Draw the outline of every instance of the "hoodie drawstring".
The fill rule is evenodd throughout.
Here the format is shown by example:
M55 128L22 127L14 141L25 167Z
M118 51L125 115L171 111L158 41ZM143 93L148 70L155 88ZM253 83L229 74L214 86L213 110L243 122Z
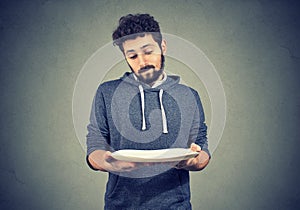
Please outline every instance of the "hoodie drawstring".
M144 91L142 85L139 85L139 88L141 100L142 122L142 130L146 130L145 112L145 100ZM162 102L163 90L164 89L160 89L159 94L159 99L161 111L162 118L163 132L164 133L168 133L167 125L167 121L165 112L164 107Z
M139 85L140 95L141 99L142 117L142 130L146 130L145 114L145 106L144 91L142 85Z
M167 125L167 121L165 112L164 107L162 101L163 89L160 89L159 94L159 98L161 110L162 118L163 129L163 133L168 133Z

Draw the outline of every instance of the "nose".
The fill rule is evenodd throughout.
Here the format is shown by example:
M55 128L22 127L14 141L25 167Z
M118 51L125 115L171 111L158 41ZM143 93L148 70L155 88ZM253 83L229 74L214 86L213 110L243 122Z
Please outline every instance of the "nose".
M147 62L143 54L139 54L138 57L139 66L142 67L146 66Z

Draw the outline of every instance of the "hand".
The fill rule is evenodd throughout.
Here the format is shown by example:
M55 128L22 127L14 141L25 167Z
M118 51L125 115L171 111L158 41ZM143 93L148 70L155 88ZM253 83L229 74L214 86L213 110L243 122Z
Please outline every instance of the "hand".
M184 169L193 171L202 170L208 164L209 160L209 155L204 151L202 151L200 146L194 143L192 143L190 149L193 151L199 152L199 154L195 157L185 160L179 162L175 167L175 168L180 169Z
M134 170L139 168L142 167L153 165L153 163L141 163L124 161L120 161L113 158L110 151L100 150L95 150L88 156L88 160L94 169L97 169L104 172L110 171L108 172L126 172Z
M106 171L115 172L129 172L135 170L140 167L150 165L147 163L140 163L124 161L117 160L111 156L111 152L108 151L104 153L104 157L103 168L105 168Z
M186 160L181 161L177 164L176 164L175 168L180 169L188 167L194 165L196 165L198 162L197 158L196 158L198 155L197 156ZM194 143L192 143L190 147L191 150L196 152L200 152L201 151L201 147L198 145Z

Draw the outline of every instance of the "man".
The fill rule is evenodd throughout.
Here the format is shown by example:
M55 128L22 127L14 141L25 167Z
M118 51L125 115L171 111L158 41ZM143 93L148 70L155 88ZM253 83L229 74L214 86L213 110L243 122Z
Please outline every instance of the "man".
M108 172L109 176L105 196L105 209L191 209L190 196L189 171L199 171L206 167L209 161L210 157L206 135L207 128L204 122L204 115L202 106L197 92L189 87L179 84L179 77L167 75L164 71L164 64L167 45L161 34L158 22L148 14L130 14L119 19L119 27L112 33L114 44L118 46L123 54L131 70L131 74L126 72L122 78L104 83L99 86L93 102L87 138L87 162L92 169ZM151 150L173 148L189 148L200 153L195 157L175 163L141 163L117 160L112 157L112 152L124 149Z

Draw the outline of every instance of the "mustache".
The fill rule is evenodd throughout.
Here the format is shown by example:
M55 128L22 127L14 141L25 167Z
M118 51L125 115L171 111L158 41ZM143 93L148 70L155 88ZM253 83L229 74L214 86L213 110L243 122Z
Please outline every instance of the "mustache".
M138 70L139 73L142 73L150 69L154 69L156 67L153 65L147 65Z

